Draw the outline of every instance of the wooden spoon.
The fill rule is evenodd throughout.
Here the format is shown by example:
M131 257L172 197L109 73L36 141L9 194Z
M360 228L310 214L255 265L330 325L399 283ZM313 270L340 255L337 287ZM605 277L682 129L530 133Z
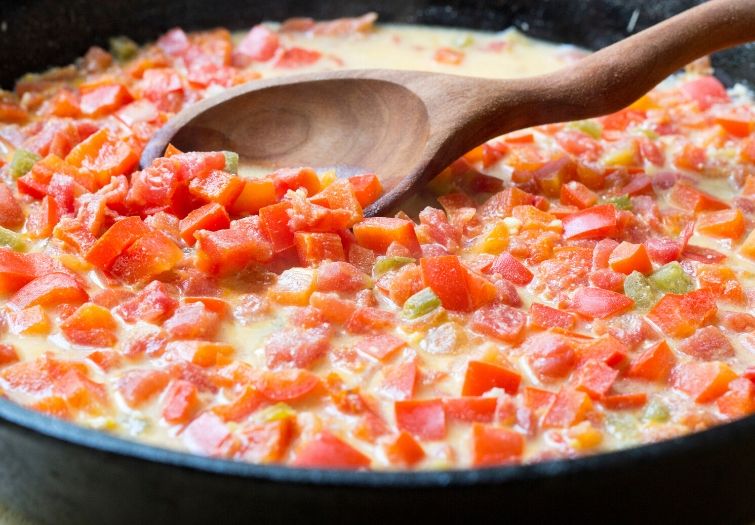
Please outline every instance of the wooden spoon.
M412 71L382 70L347 70L254 81L188 107L157 132L145 149L140 163L145 166L163 153L168 142L185 151L231 150L239 153L243 164L272 167L331 166L377 173L386 193L365 211L366 215L383 215L430 178L472 148L498 135L535 125L594 117L616 111L630 104L668 76L698 57L755 39L755 0L712 0L602 50L556 72L526 79L497 80Z

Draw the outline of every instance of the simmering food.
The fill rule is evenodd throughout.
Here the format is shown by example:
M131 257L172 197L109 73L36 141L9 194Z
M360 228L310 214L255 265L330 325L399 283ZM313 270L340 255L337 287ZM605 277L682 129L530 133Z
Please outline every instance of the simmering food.
M258 26L238 36L221 29L190 34L175 28L143 48L124 37L112 38L109 52L94 46L74 65L22 77L13 92L0 95L0 291L4 296L0 342L0 395L29 408L138 441L215 457L294 466L384 470L480 467L578 456L649 443L707 428L755 412L755 108L744 87L729 89L700 67L667 82L619 113L591 120L537 127L497 138L472 151L444 171L395 217L363 218L363 209L381 195L380 173L344 174L291 165L270 173L241 166L235 152L182 152L172 147L143 171L136 166L144 145L168 118L189 104L240 83L303 71L371 67L408 68L497 77L533 75L565 67L585 54L578 49L535 41L513 31L498 34L409 26L374 26L374 14L322 23L303 18Z

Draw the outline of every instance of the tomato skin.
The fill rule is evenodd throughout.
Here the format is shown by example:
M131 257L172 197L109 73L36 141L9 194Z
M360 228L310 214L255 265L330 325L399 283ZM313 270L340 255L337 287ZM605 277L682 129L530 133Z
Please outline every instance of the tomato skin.
M294 467L311 468L340 469L364 469L370 466L371 460L365 455L347 443L327 431L323 431L312 439L304 443L297 453L292 463Z
M414 400L396 401L394 405L395 409L396 424L400 430L405 431L422 439L433 440L439 440L444 438L446 434L446 418L444 408L441 400L435 399L429 400Z
M616 208L611 204L593 206L567 216L562 219L565 239L582 239L601 238L615 234L617 225Z
M601 319L606 318L626 310L634 304L633 300L622 294L600 288L581 287L576 290L572 298L571 309L577 313L591 319Z

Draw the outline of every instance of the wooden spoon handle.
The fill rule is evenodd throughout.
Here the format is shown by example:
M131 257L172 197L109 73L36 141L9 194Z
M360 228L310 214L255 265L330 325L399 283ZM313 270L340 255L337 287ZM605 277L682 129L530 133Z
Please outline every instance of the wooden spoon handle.
M636 100L664 79L695 59L721 49L742 44L755 39L755 0L711 0L584 58L568 68L548 75L518 81L507 81L510 88L514 82L516 100L511 100L512 92L501 84L502 93L492 105L501 111L498 116L498 130L491 130L491 136L522 127L554 122L589 118L620 110ZM514 110L519 105L523 105L524 114ZM507 114L512 121L505 124Z

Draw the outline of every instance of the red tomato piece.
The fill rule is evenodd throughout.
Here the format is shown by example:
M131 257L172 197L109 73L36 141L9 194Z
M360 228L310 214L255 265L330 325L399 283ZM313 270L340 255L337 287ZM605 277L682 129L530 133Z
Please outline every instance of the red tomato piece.
M530 307L530 320L533 326L545 330L551 328L560 328L566 330L572 330L576 324L576 319L573 314L538 303L532 303Z
M309 301L310 305L319 310L324 320L331 323L344 324L350 319L357 307L354 301L340 298L336 293L324 293L316 292L311 294Z
M364 208L368 206L377 200L381 196L383 189L379 179L376 175L371 173L361 175L353 176L348 179L352 189L360 205Z
M643 244L634 244L624 241L614 249L609 258L609 266L613 271L622 273L627 275L635 271L645 274L650 273L653 267L647 251Z
M370 217L354 225L353 230L357 243L364 247L380 253L385 253L389 245L394 242L402 245L413 252L417 251L419 246L412 221L401 219L382 217Z
M581 209L589 208L597 203L597 194L579 181L571 181L561 186L560 191L560 202L565 205L571 205L576 206Z
M719 210L728 209L730 206L726 203L707 193L692 186L686 182L679 181L674 184L669 194L669 200L674 204L683 209L693 211L696 213L703 211Z
M244 420L258 409L267 404L267 400L251 385L246 385L239 396L229 403L215 406L211 410L227 422L240 422Z
M163 327L170 336L175 339L211 339L216 335L220 327L221 320L218 314L210 310L201 302L183 304L177 308L170 318L165 321Z
M490 336L512 344L519 344L524 338L526 329L527 317L526 313L522 311L503 304L498 304L484 307L478 310L472 315L471 322L471 327L482 334Z
M190 422L183 431L181 436L188 449L192 452L206 456L225 457L233 454L238 449L239 445L224 421L212 412L204 412Z
M406 342L399 338L390 334L377 335L367 336L357 341L355 345L355 349L363 353L382 361L387 359L406 346Z
M618 377L620 372L600 361L594 360L590 360L580 367L573 383L576 389L586 392L592 399L600 399L607 395Z
M168 372L157 370L133 369L125 372L117 382L117 389L123 398L130 407L135 408L142 406L151 399L164 390L170 379Z
M644 379L650 381L665 382L669 376L676 362L676 358L671 350L665 340L657 343L647 349L635 359L632 362L630 367L627 372L628 377Z
M442 440L446 435L446 419L442 401L437 399L431 399L429 400L412 400L396 401L394 405L395 409L396 424L400 430L405 431L422 439L433 440Z
M230 227L230 218L225 208L219 204L215 202L205 205L192 211L183 219L179 222L180 235L186 244L190 246L197 242L193 234L200 230L216 231L226 229Z
M516 285L523 286L529 284L532 280L534 276L530 270L508 252L503 252L494 260L488 271L491 274L499 274L506 279Z
M76 311L61 322L60 327L65 338L73 344L104 347L113 347L117 341L117 323L108 309L93 303L84 303Z
M13 345L7 344L0 344L0 367L6 365L17 362L20 359L16 350Z
M592 404L589 396L583 392L567 388L564 388L559 391L543 417L542 424L542 428L568 428L584 420L592 409Z
M577 355L572 345L562 336L548 332L537 334L526 342L528 361L532 370L540 380L546 382L555 378L566 377L573 369L577 363Z
M418 375L416 360L411 360L392 365L386 365L383 369L383 380L379 388L381 393L390 399L399 400L404 400L409 399L413 396Z
M159 232L151 231L136 240L113 260L110 270L111 274L128 283L135 283L148 280L164 272L171 270L183 257L183 252L171 239Z
M689 337L680 342L678 346L679 350L700 360L708 361L724 359L735 355L735 349L729 340L717 326L707 326L697 330Z
M120 139L106 128L102 128L72 149L65 158L65 162L75 167L90 171L95 174L98 187L103 186L109 182L113 176L128 174L135 168L138 162L138 154L127 142Z
M207 174L203 174L192 179L189 185L189 190L192 195L199 199L209 202L214 202L224 207L228 207L237 199L244 187L244 181L239 176L220 170L214 170Z
M634 301L625 295L608 290L597 288L581 287L576 290L572 298L571 305L571 309L577 313L591 319L599 318L600 319L606 318L629 309L634 305Z
M386 445L386 454L392 463L411 467L417 464L425 457L425 453L420 444L414 439L410 433L401 431L395 439Z
M289 210L291 210L291 204L285 201L279 203L264 207L259 210L260 223L263 231L272 244L275 254L294 246L294 235L288 225L290 219Z
M297 47L293 47L280 52L274 62L275 67L280 68L297 68L310 65L318 61L322 55L319 51L306 49Z
M719 80L712 76L706 76L686 82L681 85L680 89L686 96L695 101L700 109L704 111L716 103L729 101L729 98L725 88Z
M263 25L256 25L246 34L233 52L233 64L237 67L244 67L255 61L264 62L270 60L278 49L280 44L278 34Z
M510 464L520 462L524 449L525 441L522 435L514 431L503 428L475 423L472 428L472 464L476 467Z
M716 237L725 237L734 240L739 239L743 234L745 230L745 218L741 210L737 209L722 210L699 214L697 220L697 231L703 234Z
M586 239L601 238L613 235L616 231L617 225L616 209L612 204L594 206L566 216L562 219L565 239Z
M311 468L340 469L367 469L371 463L370 458L326 430L319 434L302 445L299 449L292 463L294 467Z
M337 233L318 233L296 232L294 235L294 244L301 263L303 266L315 265L323 261L345 261L345 255L341 238Z
M717 399L717 405L720 412L732 418L739 418L755 412L755 384L747 378L743 377L735 379L729 383L727 392Z
M299 327L274 333L267 341L265 345L265 354L268 367L272 368L289 365L299 368L307 368L327 353L330 347L331 332L327 324L313 328L303 329Z
M647 402L647 394L643 392L633 393L610 394L603 397L601 403L607 408L611 410L633 410L643 407Z
M125 86L119 83L110 84L104 83L96 83L92 84L85 84L80 87L81 94L80 107L81 111L87 116L94 117L100 117L111 113L132 101L133 97Z
M169 317L170 317L178 305L178 301L175 297L177 290L170 286L159 281L152 281L134 297L124 302L116 308L116 312L125 320L128 322L134 323L140 320L157 324L161 323Z
M711 402L723 395L727 390L728 386L738 375L725 363L717 361L712 362L694 362L678 365L673 371L673 383L674 387L686 393L695 401L702 404Z
M500 388L509 394L516 394L521 382L521 376L517 373L504 367L489 363L474 360L469 361L465 375L461 395L464 396L480 396L494 388Z
M237 225L239 221L232 224L231 228L212 232L204 230L194 233L197 240L196 259L197 266L200 270L210 273L225 275L239 271L253 262L269 262L273 256L273 247L261 232L259 219L255 217L250 217L241 220L248 221L243 227Z
M273 181L269 179L255 179L251 180L245 180L243 187L238 196L230 207L229 211L234 215L255 214L262 208L276 204L278 201L276 190Z
M44 275L33 280L15 293L8 303L18 309L22 309L37 305L46 307L64 304L77 304L85 302L88 298L87 294L75 279L68 274L55 272Z
M266 398L272 401L293 401L321 393L323 387L322 382L318 376L306 370L298 369L285 369L281 370L264 372L256 385L259 392Z
M444 398L443 401L447 418L455 420L469 422L492 422L495 415L498 399L494 397L484 397L468 396L457 398Z

